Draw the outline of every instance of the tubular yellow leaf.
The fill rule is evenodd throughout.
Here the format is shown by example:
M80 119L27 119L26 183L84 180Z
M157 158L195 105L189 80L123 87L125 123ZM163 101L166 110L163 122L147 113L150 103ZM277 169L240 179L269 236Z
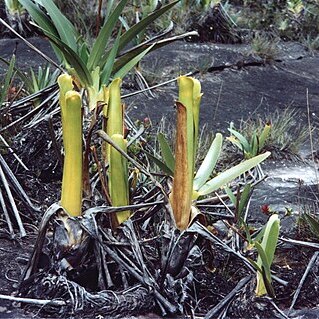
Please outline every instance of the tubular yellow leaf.
M112 205L116 207L129 205L128 177L127 165L127 161L115 148L111 146L110 151L109 174L109 186ZM122 134L114 134L111 138L123 151L127 152L127 143ZM116 213L118 224L122 223L130 217L130 211L124 211Z
M108 118L107 133L110 137L111 136L115 134L119 134L123 135L123 109L121 101L121 97L120 88L121 82L122 82L120 78L116 78L118 79L113 80L109 88L109 99L108 112L107 116Z
M108 117L108 112L109 94L109 88L104 85L103 85L101 90L103 94L103 104L104 102L102 113L103 113L102 128L106 133L107 129ZM102 149L103 158L105 163L108 163L107 152L109 146L107 142L103 142Z
M106 132L111 138L115 134L123 135L123 122L124 118L123 111L123 106L121 102L121 97L120 86L122 82L120 78L116 78L118 79L113 80L109 87L108 92L108 102L106 120L107 123L106 128ZM105 153L105 159L108 163L110 161L109 154L111 146L106 144Z
M109 88L107 86L103 85L102 87L103 97L103 104L104 102L103 110L103 114L104 118L107 118L108 114L108 110L109 96ZM105 128L106 130L106 127Z
M63 129L63 140L65 156L64 160L61 199L61 206L72 216L77 216L81 214L82 198L82 129L81 98L79 93L72 90L65 92L61 105Z
M70 75L66 74L63 74L59 76L57 81L60 89L60 103L63 104L65 103L65 95L67 91L73 90L74 86L73 88L72 78Z
M186 229L189 223L190 218L191 206L192 184L192 179L189 178L189 165L193 165L188 159L188 146L189 146L187 138L187 108L182 104L177 101L177 129L176 136L175 159L174 181L170 198L171 203L177 227L181 230Z
M186 130L184 134L186 135L187 150L188 172L189 183L192 190L192 183L194 172L194 128L193 105L194 97L193 99L194 82L194 78L182 76L178 78L179 92L179 100L178 102L182 104L186 109ZM187 190L190 192L191 194L191 190ZM186 156L183 160L185 161Z
M199 125L199 120L200 104L202 95L201 90L201 86L200 82L196 79L193 79L194 86L193 89L193 111L194 131L194 147L193 145L194 152L193 150L194 158L194 163L193 163L195 166L195 161L197 150L198 139Z

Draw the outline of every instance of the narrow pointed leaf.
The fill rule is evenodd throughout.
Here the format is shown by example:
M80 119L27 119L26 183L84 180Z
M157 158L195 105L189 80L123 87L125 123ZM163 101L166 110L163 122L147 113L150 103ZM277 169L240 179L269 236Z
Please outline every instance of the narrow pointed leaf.
M52 0L34 0L39 4L45 8L54 24L55 27L62 41L68 45L72 50L76 51L78 46L77 41L79 35L75 28L69 20L63 15L59 9Z
M110 38L112 34L114 28L124 8L128 1L129 0L122 0L117 6L111 14L105 21L105 23L100 31L98 36L93 46L88 62L88 68L90 69L95 67L98 65L104 67L100 64L102 55L103 55Z
M202 195L206 195L218 189L222 186L225 185L241 175L242 174L256 166L264 160L270 155L270 151L265 153L257 156L253 158L247 160L223 172L214 178L212 179L200 188L198 192L200 196Z
M122 68L115 73L117 74L114 74L113 78L123 78L138 62L151 50L153 46L151 46L137 56L136 56L126 64L125 65L121 67ZM113 70L114 72L114 69Z
M268 292L272 293L271 289L268 288L271 287L271 277L270 268L273 261L274 256L278 240L279 234L279 227L280 221L277 214L273 214L269 219L265 227L262 243L255 242L255 247L257 248L259 255L258 254L257 264L263 268L265 272L266 282L263 274L257 274L257 283L256 294L260 297Z
M237 198L236 197L232 191L228 186L225 186L224 188L226 193L234 206L235 206L237 202Z
M271 279L270 266L270 264L266 253L262 246L262 245L257 242L254 243L256 244L254 244L258 252L258 257L260 261L256 263L259 265L259 266L265 270L267 279Z
M241 134L235 130L230 128L227 129L231 132L229 133L233 134L236 137L243 146L243 147L245 151L250 150L250 145L246 138Z
M246 184L241 194L240 195L240 199L239 203L238 212L240 216L239 215L240 219L242 216L241 216L248 201L250 196L251 188L251 184ZM240 194L236 195L239 196L239 195Z
M160 145L162 156L166 165L169 169L170 171L174 172L175 163L175 159L171 149L165 137L162 133L159 133L157 137Z
M50 19L49 20L47 16L33 1L29 0L19 0L19 1L28 12L36 23L38 25L43 29L47 31L56 36L58 36L58 33L54 25Z
M74 68L77 78L78 76L78 80L83 86L87 87L92 85L93 83L91 75L85 63L81 60L79 55L71 48L57 37L50 33L43 30L48 37L53 43L61 52L65 58L65 59L70 66Z
M257 264L262 270L263 271L258 271L257 276L257 280L256 295L258 296L262 296L266 294L267 292L266 283L266 281L268 286L270 285L271 281L271 277L270 266L266 253L262 247L258 242L255 242L255 246L258 252L258 256L259 262L257 260Z
M108 85L109 81L110 81L110 77L112 73L115 60L118 52L119 42L120 37L122 28L120 28L120 29L114 43L109 55L107 61L102 70L101 75L101 84L104 85Z
M145 153L150 160L156 165L166 174L170 176L172 176L174 175L174 171L173 171L162 161L156 157L149 153L144 150Z
M170 9L176 4L180 1L178 0L166 5L162 6L161 8L155 11L143 19L138 23L133 26L127 31L123 34L120 41L119 50L120 51L132 40L144 29L149 25L156 19L162 15Z
M232 136L227 137L226 139L236 146L238 147L238 149L244 152L244 150L243 146L240 142L236 137L232 135Z
M197 172L194 180L193 189L197 191L202 187L209 178L215 167L218 159L219 158L222 146L222 135L219 133L217 133L216 136L213 141L207 154L198 171Z
M251 149L250 150L251 156L256 156L258 154L259 146L259 142L258 138L256 134L256 133L255 131L252 137Z
M308 224L309 225L312 232L316 237L319 237L319 221L315 218L314 217L307 213L306 212L303 216L305 220Z
M118 70L120 68L127 63L133 58L148 48L152 46L151 50L148 52L151 52L171 43L178 40L184 39L189 33L185 33L187 34L184 34L161 40L155 41L157 42L151 41L146 41L120 55L116 60L114 66L114 71ZM108 57L110 53L110 51L107 52L107 53L103 55L101 65L103 65L108 59Z
M262 132L259 137L259 152L264 146L266 141L269 136L271 129L271 124L269 123L267 123L264 128Z
M248 257L247 258L247 259L256 270L257 271L261 273L262 273L262 269L255 261Z
M266 225L266 226L263 238L261 245L263 248L267 256L267 260L271 266L274 256L278 239L279 233L279 227L280 221L277 214L273 214L269 219Z

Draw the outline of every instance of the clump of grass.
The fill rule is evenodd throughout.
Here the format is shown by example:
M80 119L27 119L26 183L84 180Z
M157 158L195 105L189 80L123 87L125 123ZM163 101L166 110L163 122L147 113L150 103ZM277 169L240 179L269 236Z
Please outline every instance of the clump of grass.
M314 38L309 35L308 35L304 41L305 46L307 47L310 52L313 52L319 50L319 35Z
M274 37L272 37L267 34L260 32L256 32L251 42L251 48L253 52L262 58L266 61L272 60L275 59L279 52L278 43L279 45L279 39Z
M277 110L268 116L251 119L241 122L239 131L245 134L245 136L251 137L254 131L260 134L266 122L271 122L271 130L268 138L265 143L264 150L271 151L273 159L285 159L296 160L300 159L299 152L301 145L306 141L309 136L309 130L308 126L300 121L300 113L296 110L287 108L283 111Z

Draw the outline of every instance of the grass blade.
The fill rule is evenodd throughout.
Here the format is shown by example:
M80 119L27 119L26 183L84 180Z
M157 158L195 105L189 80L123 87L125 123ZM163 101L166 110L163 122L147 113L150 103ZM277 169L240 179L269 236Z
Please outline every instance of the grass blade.
M13 77L15 72L14 73L15 63L15 55L13 55L10 61L6 74L3 86L1 89L0 94L0 108L5 100L6 100L11 83Z

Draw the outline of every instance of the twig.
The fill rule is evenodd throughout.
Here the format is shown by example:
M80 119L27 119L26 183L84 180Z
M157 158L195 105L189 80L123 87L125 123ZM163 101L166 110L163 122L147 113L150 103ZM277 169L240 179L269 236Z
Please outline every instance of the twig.
M0 164L2 167L5 173L8 177L11 182L11 185L19 196L31 207L34 211L41 212L41 209L33 204L21 185L6 162L1 154L0 155Z
M318 257L319 253L318 251L314 253L305 271L295 292L293 298L292 302L289 308L288 315L289 317L289 314L293 308L298 298L302 287L311 269L314 265Z
M25 170L29 171L29 169L18 156L14 151L9 145L1 134L0 133L0 138L3 143L11 154L12 154Z
M9 231L12 237L14 236L14 232L13 228L8 212L3 196L1 189L0 187L0 203L8 225L9 229Z
M230 214L234 217L235 217L234 213L233 212L224 201L217 192L214 193L216 196L224 206Z
M87 209L84 213L84 215L98 213L114 213L123 211L130 210L138 209L147 207L159 205L163 205L164 203L164 201L157 201L155 202L147 203L131 205L115 207L107 206L98 206Z
M2 181L2 183L5 189L12 208L14 215L18 225L20 231L21 237L25 237L26 236L26 232L25 230L16 205L13 197L8 183L2 168L0 164L0 177Z
M314 248L319 249L319 244L317 243L302 241L292 239L288 238L280 237L279 240L292 244L299 245L301 246Z
M208 312L205 316L204 318L207 319L217 318L215 316L228 304L243 287L253 278L252 275L249 275L241 279L233 290L222 300L215 306L210 310Z
M218 98L215 109L213 119L214 122L216 117L217 111L219 107L221 96L223 85L223 81L221 81L220 89L219 91Z
M38 235L30 258L29 259L27 267L26 267L22 276L22 282L30 278L31 275L37 270L38 264L38 263L45 239L46 234L49 222L52 216L56 215L61 209L63 209L59 204L55 203L53 203L44 214L41 221L39 228Z
M26 303L44 306L46 305L61 306L66 306L67 304L65 301L61 300L51 300L43 299L45 300L40 299L36 299L28 298L17 297L0 294L0 299L5 300L7 300L17 302Z
M285 319L289 319L289 316L284 313L275 303L272 299L269 298L269 300L266 296L266 300L267 298L269 302L281 316Z
M127 144L127 148L128 147L136 140L145 132L145 127L142 125L139 129L134 136L132 136Z
M41 103L35 108L23 116L19 118L15 121L4 127L0 129L0 132L2 132L14 126L35 114L49 102L52 98L58 94L58 92L57 90L55 91ZM53 100L52 105L54 102ZM1 17L0 19L1 21Z
M113 251L110 247L104 244L101 240L97 235L98 234L93 234L87 229L92 236L96 237L96 239L100 244L101 246L112 259L127 270L130 274L136 278L140 283L145 284L152 289L152 291L159 302L163 305L172 313L176 312L176 306L174 305L163 296L161 292L154 287L150 287L148 282L144 282L146 281L142 274L140 269L136 267L132 261L128 259L126 255L119 250L117 250L115 246ZM108 235L103 232L102 235L108 239ZM121 256L118 254L121 253Z
M177 81L178 77L169 80L158 84L145 89L140 90L124 95L120 97L123 99L136 95L144 92L147 91L154 89L158 87L164 86L170 83L175 82ZM185 74L185 76L189 76L193 74L193 72L188 72L190 73Z
M98 169L97 169L103 193L109 205L110 203L110 206L112 202L110 197L108 188L107 183L105 179L105 177L103 173L103 169L101 163L98 158L97 151L96 153L96 149L93 145L93 147L91 147L91 152L93 156L93 158L96 164ZM93 186L92 188L92 194L93 192Z
M52 115L48 114L50 115L45 116L45 117L47 120L49 131L50 136L52 141L54 150L61 165L63 165L63 158L61 154L61 146L58 145L58 142L55 133L52 120Z
M17 36L19 38L28 46L37 53L41 56L48 62L55 66L57 68L64 73L65 71L62 67L45 54L24 38L17 32L8 24L1 18L0 19L0 23L1 23Z

